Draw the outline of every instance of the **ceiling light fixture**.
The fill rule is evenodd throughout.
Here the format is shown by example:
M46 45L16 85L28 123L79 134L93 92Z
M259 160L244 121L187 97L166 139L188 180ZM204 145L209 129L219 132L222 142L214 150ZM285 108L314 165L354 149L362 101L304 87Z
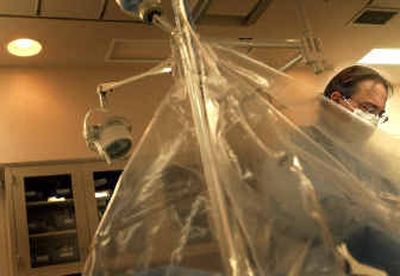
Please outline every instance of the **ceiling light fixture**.
M40 53L42 49L42 46L38 41L26 38L21 38L12 41L8 43L7 48L8 52L13 55L21 57L28 57L36 55Z
M400 64L400 48L374 48L358 61L359 64L366 64L385 65L395 65Z

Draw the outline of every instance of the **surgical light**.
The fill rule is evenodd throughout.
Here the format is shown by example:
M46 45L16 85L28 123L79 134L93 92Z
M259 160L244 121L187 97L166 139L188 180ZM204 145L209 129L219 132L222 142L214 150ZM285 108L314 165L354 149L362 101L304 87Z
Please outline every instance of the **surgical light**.
M115 115L110 109L108 102L108 96L114 91L123 86L128 84L150 76L172 73L172 63L168 60L163 63L141 74L130 77L126 79L114 82L107 82L99 84L97 88L97 92L100 102L100 107L98 108L90 109L85 116L83 126L83 135L88 148L97 153L110 164L113 160L120 159L128 155L133 146L133 140L131 134L131 124L126 118Z
M110 164L114 160L125 157L131 150L133 143L131 132L131 126L129 122L126 118L113 115L108 109L100 108L99 109L89 110L85 117L83 131L83 135L88 146L92 150L96 152ZM93 120L94 115L97 115L102 119L97 121Z
M116 3L120 6L121 10L135 18L139 19L145 23L150 24L152 23L154 14L158 16L162 14L162 9L161 0L116 0Z
M7 48L8 52L13 55L21 57L28 57L36 55L40 53L42 49L42 46L38 41L26 38L21 38L12 41L8 43Z
M385 65L395 65L400 64L400 48L374 48L358 61L359 64L366 64Z

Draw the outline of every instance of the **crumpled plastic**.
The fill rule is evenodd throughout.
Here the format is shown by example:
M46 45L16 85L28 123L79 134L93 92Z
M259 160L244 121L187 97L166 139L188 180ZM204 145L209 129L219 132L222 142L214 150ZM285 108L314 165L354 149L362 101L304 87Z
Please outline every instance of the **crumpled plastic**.
M85 268L86 275L308 275L349 275L351 269L347 260L338 248L342 246L352 247L357 233L369 230L395 242L399 242L399 189L400 171L397 166L400 155L399 141L377 129L322 97L310 96L313 89L280 72L229 48L203 42L193 30L185 14L183 1L173 0L177 25L171 42L175 64L174 84L158 109L126 166L93 241Z

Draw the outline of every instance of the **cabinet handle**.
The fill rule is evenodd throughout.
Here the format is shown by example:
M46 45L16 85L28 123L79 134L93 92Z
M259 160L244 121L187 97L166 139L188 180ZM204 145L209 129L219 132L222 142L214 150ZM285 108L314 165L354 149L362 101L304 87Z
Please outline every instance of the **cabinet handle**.
M20 254L16 253L18 254L15 254L15 257L16 263L18 267L22 267L22 256L21 258Z
M0 181L0 199L1 197L4 202L5 202L6 198L5 183L4 181Z

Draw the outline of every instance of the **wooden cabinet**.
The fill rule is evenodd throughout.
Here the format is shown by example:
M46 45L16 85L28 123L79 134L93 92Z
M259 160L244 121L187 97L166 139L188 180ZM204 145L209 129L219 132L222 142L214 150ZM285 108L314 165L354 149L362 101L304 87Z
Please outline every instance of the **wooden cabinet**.
M109 165L100 162L96 163L83 164L80 169L81 169L84 186L85 199L87 208L86 212L90 236L93 237L95 233L102 215L103 215L107 205L115 188L120 175L121 174L125 164L124 162L120 162Z
M4 223L4 228L0 233L0 240L5 246L1 256L7 260L0 264L0 275L69 275L81 272L88 252L89 245L102 215L109 201L125 162L119 163L109 166L102 162L74 162L20 165L5 166L5 184L0 193L1 214L4 219L0 225Z

